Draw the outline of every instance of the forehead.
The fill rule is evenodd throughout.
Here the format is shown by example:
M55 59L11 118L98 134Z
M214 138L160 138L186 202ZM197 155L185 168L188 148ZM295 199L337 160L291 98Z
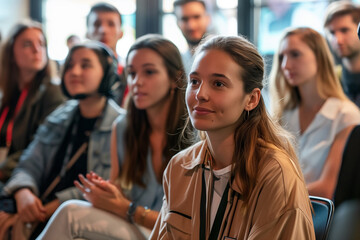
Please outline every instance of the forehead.
M196 72L201 75L223 74L231 78L241 78L242 71L242 67L236 62L234 60L229 54L222 50L215 49L206 50L201 52L195 57L194 62L192 66L191 72Z
M100 63L100 61L97 55L94 51L94 50L88 48L82 47L79 48L74 50L71 56L71 60L74 61L78 61L87 60L96 62Z
M96 21L110 21L117 22L121 24L121 20L119 14L115 12L107 11L94 11L89 14L88 23L89 25L93 25Z
M142 49L137 49L132 51L129 53L128 62L127 64L130 65L134 66L137 65L142 65L147 63L158 64L163 64L163 59L158 53L151 49L147 48L140 48Z
M287 37L282 40L280 46L280 53L287 52L285 51L292 50L311 50L309 46L303 41L299 35L295 34Z
M34 38L39 38L44 39L44 38L43 34L41 30L36 28L28 28L18 35L16 39L22 39L27 38L25 39Z
M202 3L196 2L190 2L183 5L175 7L175 12L176 16L181 17L183 16L203 14L206 12L205 8Z
M328 26L329 30L330 29L341 27L357 27L357 25L353 20L352 16L348 14L344 15L342 15L334 17L330 22Z

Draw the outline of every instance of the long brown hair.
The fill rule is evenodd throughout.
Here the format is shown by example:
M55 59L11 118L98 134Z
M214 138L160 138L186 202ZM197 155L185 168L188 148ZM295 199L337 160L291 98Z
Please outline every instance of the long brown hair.
M283 154L291 161L293 161L300 178L303 179L300 168L297 162L297 158L288 133L278 124L271 119L267 113L262 96L257 106L249 112L243 111L238 121L234 136L235 149L232 162L234 163L233 171L235 179L238 179L245 208L247 205L252 191L256 184L260 164L265 155L272 153ZM198 53L204 51L214 49L223 51L229 55L240 67L240 76L244 83L244 89L245 93L250 93L256 88L263 89L264 67L264 63L263 59L256 49L255 46L243 37L231 36L226 37L220 36L209 40L199 48Z
M298 36L314 53L317 64L317 89L320 97L325 98L333 97L341 99L347 99L342 89L339 79L338 79L335 71L333 58L325 39L316 31L310 28L304 27L295 28L286 30L280 42L291 36ZM270 79L270 88L272 99L272 107L275 117L280 119L284 110L292 109L299 105L301 101L301 98L297 87L292 87L286 80L282 72L279 53L275 53Z
M44 36L45 42L46 47L47 45L45 35L42 28L42 25L38 22L30 20L24 20L14 26L9 34L8 39L4 43L1 53L1 61L0 88L3 94L1 102L1 108L9 105L11 109L15 107L16 100L20 93L18 86L19 72L19 68L16 63L14 55L14 44L18 36L26 30L29 29L37 29L41 31ZM49 58L47 53L47 62L44 68L37 73L34 78L30 87L29 92L29 96L34 94L42 83L49 83L53 72L49 63Z
M154 51L161 56L166 67L169 78L177 84L174 93L170 106L171 111L168 114L166 124L166 145L163 150L163 155L165 160L163 163L163 171L172 156L188 145L180 140L180 135L186 119L185 96L185 91L186 77L180 53L176 46L170 41L158 35L149 34L140 38L131 46L126 59L126 64L128 64L128 56L132 51L146 48ZM127 107L127 124L125 132L125 158L123 166L120 173L120 182L123 187L129 187L133 182L141 186L147 185L143 181L143 177L147 164L146 159L150 143L149 137L151 131L145 110L140 110L136 108L131 95Z

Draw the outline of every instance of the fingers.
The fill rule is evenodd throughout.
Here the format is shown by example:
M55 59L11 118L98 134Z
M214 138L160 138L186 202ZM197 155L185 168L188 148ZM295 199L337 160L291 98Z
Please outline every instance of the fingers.
M22 222L28 222L45 221L46 219L46 214L45 209L42 205L42 204L39 199L38 201L37 201L33 204L29 205L20 212L19 213L19 217Z

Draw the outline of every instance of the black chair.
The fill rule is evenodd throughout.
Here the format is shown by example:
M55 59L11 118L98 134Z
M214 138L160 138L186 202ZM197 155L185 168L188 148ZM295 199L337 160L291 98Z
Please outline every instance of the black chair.
M360 199L360 152L360 125L357 125L352 131L348 139L343 152L342 162L334 195L334 203L337 208L342 202L353 199Z
M330 228L329 233L328 239L331 240L339 240L337 239L346 240L360 240L360 200L356 199L352 199L354 200L349 200L342 203L341 206L336 208L335 214Z
M310 196L310 198L314 212L312 215L315 232L316 240L323 240L327 239L327 234L328 236L329 229L334 213L334 205L332 201L328 199L320 197L314 196Z

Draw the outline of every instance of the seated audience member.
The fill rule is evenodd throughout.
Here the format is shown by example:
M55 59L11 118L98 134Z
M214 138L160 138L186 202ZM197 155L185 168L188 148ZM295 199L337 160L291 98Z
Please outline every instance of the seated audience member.
M27 226L39 223L37 230L41 230L41 227L61 203L70 199L83 199L82 194L72 183L77 179L79 174L84 174L89 171L95 171L102 177L106 178L110 177L110 151L111 127L113 122L120 114L126 112L113 101L108 99L112 82L118 77L116 73L116 65L109 50L105 45L95 42L89 42L73 47L70 51L65 62L61 85L65 95L73 99L68 101L48 116L45 122L39 128L33 140L21 156L19 164L4 188L7 194L15 197L17 211L17 221Z
M175 0L173 4L174 10L174 14L177 20L177 24L183 35L188 45L187 51L182 54L182 57L186 72L189 73L193 60L193 56L196 49L204 39L209 37L209 28L211 24L211 17L208 11L208 6L206 6L206 1L200 0Z
M64 97L59 86L53 83L52 79L55 69L51 69L47 52L47 43L40 23L29 20L24 20L13 27L8 38L4 43L1 58L1 77L0 88L2 96L0 102L0 179L1 185L7 181L16 166L23 151L32 140L37 128L43 121L48 114L64 101Z
M192 125L204 133L203 140L173 157L165 170L163 179L164 197L162 208L150 239L315 239L311 213L311 205L301 171L298 165L296 155L285 131L271 120L267 114L261 94L264 66L263 60L253 45L242 37L220 37L207 40L196 53L186 91L186 103Z
M360 106L360 42L357 35L357 30L360 19L360 6L350 1L333 1L328 7L326 12L324 25L327 39L334 52L341 60L341 64L337 68L338 75L341 76L341 83L345 93L359 108Z
M186 83L186 79L180 53L174 44L158 35L147 35L138 39L130 49L126 61L126 70L130 93L127 113L125 117L120 117L115 121L112 133L111 149L112 157L111 176L110 181L104 181L94 173L87 174L87 178L81 177L81 184L76 181L76 186L83 192L85 197L91 204L84 202L71 200L65 203L60 207L49 222L39 239L52 239L56 238L67 239L85 238L90 239L142 239L148 236L155 223L162 203L163 193L161 182L163 171L171 157L188 144L183 141L179 143L181 131L186 121L185 95L184 88Z
M297 152L299 160L310 195L320 196L332 199L337 182L337 178L341 166L343 150L347 139L354 126L360 123L360 114L358 108L345 95L335 74L333 60L325 39L317 32L309 28L296 28L287 30L281 40L278 53L274 58L272 73L272 101L274 105L275 115L286 129L295 135L298 148Z
M124 106L124 101L128 90L126 80L123 74L123 66L120 58L117 54L116 50L117 42L123 37L122 22L122 16L119 11L116 7L108 3L100 2L92 6L87 16L86 20L87 28L86 37L90 39L90 40L99 41L108 46L112 50L118 61L118 73L120 77L118 81L112 86L113 92L113 97L120 106Z

